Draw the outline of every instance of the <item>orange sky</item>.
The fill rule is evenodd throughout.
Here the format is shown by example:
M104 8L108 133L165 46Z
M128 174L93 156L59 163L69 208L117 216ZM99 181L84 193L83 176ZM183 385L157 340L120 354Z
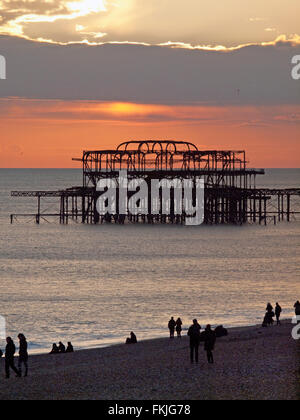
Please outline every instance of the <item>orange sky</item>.
M163 105L89 102L85 101L50 101L11 99L2 99L0 103L1 116L0 121L1 136L0 141L0 167L5 168L21 167L36 168L44 167L55 168L80 167L78 163L71 161L72 157L80 157L82 150L114 148L124 140L155 138L164 139L187 140L195 143L199 148L212 149L246 149L251 167L300 167L299 125L300 113L300 106L287 106L259 107L249 106L237 107L182 106L171 106Z
M251 167L300 167L299 139L300 129L300 81L292 76L292 58L299 55L300 42L299 25L300 0L289 0L288 5L280 0L227 0L223 2L168 0L69 0L33 1L0 0L0 54L7 76L0 79L0 168L21 167L40 167L57 168L80 167L71 157L80 157L83 150L113 148L123 141L154 138L190 141L205 149L245 149Z

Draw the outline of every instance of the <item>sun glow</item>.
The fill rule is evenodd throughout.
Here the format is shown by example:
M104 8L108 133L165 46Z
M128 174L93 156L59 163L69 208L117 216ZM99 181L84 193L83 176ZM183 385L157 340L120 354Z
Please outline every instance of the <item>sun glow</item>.
M104 4L104 0L80 0L76 1L66 2L66 7L71 11L77 13L81 15L86 15L90 13L95 13L103 11L107 11Z

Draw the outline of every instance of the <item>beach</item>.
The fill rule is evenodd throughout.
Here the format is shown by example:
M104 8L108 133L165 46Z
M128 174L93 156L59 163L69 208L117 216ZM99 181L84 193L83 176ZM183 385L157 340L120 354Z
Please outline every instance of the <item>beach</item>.
M72 354L44 355L31 356L29 362L29 377L17 379L13 373L10 379L4 379L4 358L0 362L0 369L3 376L0 382L0 399L24 400L28 399L47 400L83 399L102 400L224 400L228 399L293 400L300 400L299 372L300 364L300 341L293 340L291 333L293 326L290 321L285 321L282 325L265 328L258 326L230 329L227 337L217 339L214 353L215 365L208 365L202 342L199 349L199 364L191 364L189 357L189 342L185 331L182 339L171 340L167 338L143 341L135 345L118 345L105 348L79 351Z

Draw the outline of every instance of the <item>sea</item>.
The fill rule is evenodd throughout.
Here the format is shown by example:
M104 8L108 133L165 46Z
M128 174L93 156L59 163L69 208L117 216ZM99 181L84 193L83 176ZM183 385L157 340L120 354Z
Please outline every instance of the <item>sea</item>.
M300 220L295 217L290 223L282 222L276 225L213 226L141 225L85 225L74 223L62 226L54 219L44 219L37 226L32 218L19 218L10 225L10 213L36 213L36 198L12 198L10 192L17 190L56 190L82 184L82 171L75 169L0 169L0 349L5 347L4 335L10 335L17 343L17 336L21 331L28 338L30 354L49 352L53 343L71 341L76 349L103 347L124 342L132 330L139 340L168 336L168 322L171 316L183 319L184 334L195 317L203 327L208 323L228 327L246 326L261 323L267 303L279 302L283 309L283 318L293 316L293 305L300 297L299 265L300 259ZM259 187L300 188L300 169L270 169L256 182ZM42 211L48 213L57 210L57 198L47 198L42 201ZM300 207L295 198L293 206Z

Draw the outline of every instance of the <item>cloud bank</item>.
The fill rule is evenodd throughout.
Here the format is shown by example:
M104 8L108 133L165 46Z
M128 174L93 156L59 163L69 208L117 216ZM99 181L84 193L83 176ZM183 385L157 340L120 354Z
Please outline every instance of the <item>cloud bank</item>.
M193 50L156 46L107 44L99 46L75 45L66 46L33 42L18 38L0 36L0 54L4 55L7 62L7 80L0 80L0 97L20 97L35 99L88 100L100 101L167 104L201 104L210 106L215 105L265 105L300 104L299 83L291 78L292 67L291 60L293 56L300 53L298 45L294 46L291 42L280 40L273 45L257 46L250 46L227 52L219 51Z

